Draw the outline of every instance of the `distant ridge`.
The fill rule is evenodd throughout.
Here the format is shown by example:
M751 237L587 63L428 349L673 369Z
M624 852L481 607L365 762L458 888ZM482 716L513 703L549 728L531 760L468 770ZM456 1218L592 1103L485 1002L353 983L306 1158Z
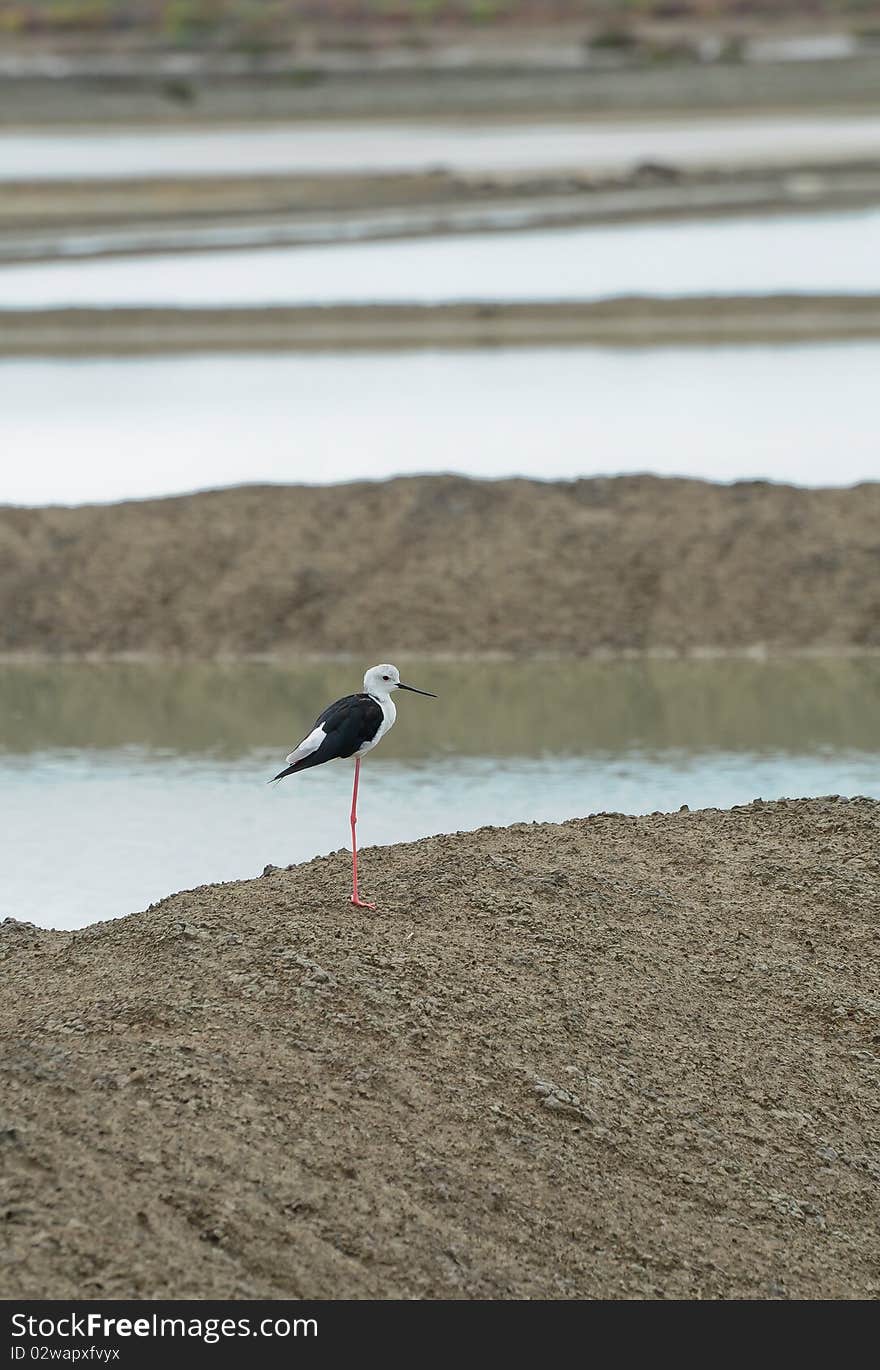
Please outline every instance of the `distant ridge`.
M455 476L421 476L334 486L245 487L152 501L71 508L0 508L0 652L9 655L170 655L199 658L272 654L507 653L518 655L767 650L835 652L880 650L880 483L845 489L811 490L756 482L731 485L641 476L545 483L527 480L477 481Z

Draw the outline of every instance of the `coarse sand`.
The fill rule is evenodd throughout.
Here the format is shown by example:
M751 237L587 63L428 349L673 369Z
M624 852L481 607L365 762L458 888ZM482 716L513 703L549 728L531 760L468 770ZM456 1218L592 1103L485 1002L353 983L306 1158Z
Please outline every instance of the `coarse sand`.
M8 921L0 926L0 1219L0 1297L675 1298L864 1298L880 1291L880 1230L876 1221L880 1157L880 803L827 797L635 818L616 814L455 834L362 853L362 887L380 906L374 915L348 905L346 851L252 880L180 892L141 914L65 934Z

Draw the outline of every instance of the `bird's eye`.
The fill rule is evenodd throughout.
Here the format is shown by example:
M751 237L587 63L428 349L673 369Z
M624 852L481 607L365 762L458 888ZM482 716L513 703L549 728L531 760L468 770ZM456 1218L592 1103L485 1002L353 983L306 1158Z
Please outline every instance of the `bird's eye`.
M383 680L387 682L391 679L388 675L383 675Z

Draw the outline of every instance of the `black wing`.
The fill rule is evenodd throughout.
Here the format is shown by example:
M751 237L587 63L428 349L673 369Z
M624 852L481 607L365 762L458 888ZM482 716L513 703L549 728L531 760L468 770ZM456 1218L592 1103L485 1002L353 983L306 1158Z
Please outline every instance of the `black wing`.
M365 742L371 741L380 727L384 716L381 706L368 694L361 693L340 698L325 709L315 722L314 729L322 728L326 738L312 753L284 769L274 779L276 780L334 759L344 759L353 756Z

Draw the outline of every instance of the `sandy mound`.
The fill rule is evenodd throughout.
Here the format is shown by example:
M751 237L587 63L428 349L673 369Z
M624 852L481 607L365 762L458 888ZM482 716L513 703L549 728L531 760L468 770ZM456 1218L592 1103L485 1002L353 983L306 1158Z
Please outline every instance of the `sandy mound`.
M851 1297L878 1293L878 938L880 803L817 799L633 820L619 815L454 835L364 854L364 885L382 904L374 916L347 907L345 852L248 882L182 892L143 914L66 936L6 923L0 936L2 1214L5 1220L2 1296Z
M255 487L105 507L0 509L0 652L241 654L274 652L351 653L364 660L440 652L589 653L597 651L751 647L828 649L880 647L880 483L839 490L806 490L755 482L726 487L695 481L634 477L549 483L520 480L487 482L440 476L326 487Z

